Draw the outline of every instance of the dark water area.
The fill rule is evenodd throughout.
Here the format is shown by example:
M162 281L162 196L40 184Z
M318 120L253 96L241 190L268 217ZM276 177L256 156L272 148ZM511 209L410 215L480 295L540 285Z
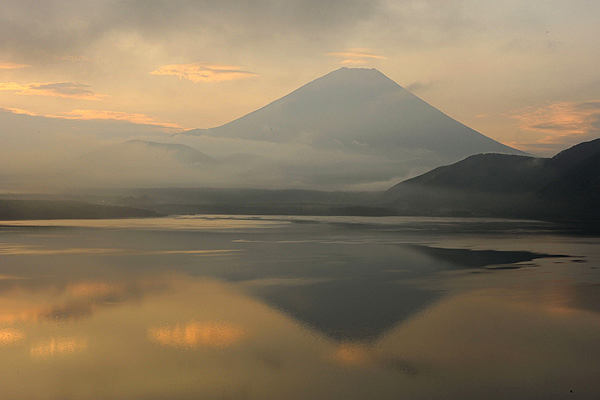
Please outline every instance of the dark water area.
M188 217L89 221L9 221L0 226L0 349L1 397L9 399L562 399L600 399L600 237L542 222L481 219L390 217L294 217L193 216Z

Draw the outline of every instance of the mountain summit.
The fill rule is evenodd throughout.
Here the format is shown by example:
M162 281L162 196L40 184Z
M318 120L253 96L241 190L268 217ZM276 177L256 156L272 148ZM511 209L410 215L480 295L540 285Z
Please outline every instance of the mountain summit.
M253 112L220 127L195 130L160 139L161 143L137 140L113 145L84 156L65 167L66 173L52 173L57 176L68 176L64 181L80 180L86 182L90 180L87 176L93 173L93 180L105 185L156 187L163 186L245 187L278 189L359 190L378 190L389 187L392 182L397 182L442 165L453 163L470 155L487 152L516 154L520 152L484 136L449 117L409 92L377 70L341 68L311 82L283 97Z
M476 153L489 152L517 154L521 152L493 140L456 121L406 90L376 69L341 68L311 82L260 109L219 127L188 131L187 134L237 138L282 143L302 143L319 150L335 150L381 156L393 159L402 158L431 158L454 161Z

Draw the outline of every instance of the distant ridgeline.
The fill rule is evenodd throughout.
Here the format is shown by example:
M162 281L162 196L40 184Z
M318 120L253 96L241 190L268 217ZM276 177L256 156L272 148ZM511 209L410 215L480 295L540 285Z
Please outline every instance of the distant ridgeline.
M28 200L0 199L0 220L26 220L49 219L93 219L116 218L146 217L159 216L155 211L148 210L129 207L102 205L76 201Z
M471 156L454 164L437 168L427 173L402 182L389 189L384 196L386 203L399 214L473 216L488 216L561 220L600 220L600 139L575 145L551 158L539 158L501 154L482 154Z
M550 158L537 158L519 155L485 153L471 156L454 164L436 168L424 174L397 184L385 192L329 192L310 190L287 190L203 188L94 189L84 194L77 194L75 198L86 201L54 201L46 199L0 199L0 220L22 219L105 218L149 217L170 214L247 214L294 215L348 215L381 216L403 215L432 216L472 216L539 219L543 220L588 222L593 226L600 222L600 139L577 145Z
M563 221L569 220L586 221L600 221L600 139L577 145L551 158L536 158L528 156L488 153L471 156L454 164L437 168L417 177L401 182L385 192L329 192L309 190L284 190L213 188L172 188L118 189L90 194L89 200L103 199L106 203L153 210L160 214L335 215L378 216L411 215L422 216L471 216L517 218Z

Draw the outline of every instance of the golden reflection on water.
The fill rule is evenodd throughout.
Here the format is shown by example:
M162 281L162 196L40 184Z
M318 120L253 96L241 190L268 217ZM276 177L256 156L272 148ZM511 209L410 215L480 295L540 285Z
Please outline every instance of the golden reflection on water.
M91 297L102 296L119 293L123 290L123 285L117 285L113 283L101 282L97 282L83 281L72 284L67 287L66 292L70 295L74 297L85 297L83 298Z
M36 400L59 399L220 399L390 399L406 398L451 399L486 398L536 399L565 398L573 388L573 398L600 398L597 380L600 369L600 312L581 306L599 304L582 296L581 288L557 273L541 260L538 268L474 274L465 271L436 277L448 285L444 286L429 276L402 283L440 291L444 297L405 317L381 314L392 321L386 331L363 341L329 336L317 325L324 319L310 318L311 307L299 307L297 314L255 294L268 287L311 286L337 278L317 275L295 276L278 275L279 268L250 280L228 281L193 275L217 259L195 259L194 254L221 256L241 271L245 264L224 250L178 250L180 243L139 251L124 243L124 249L109 250L122 244L89 239L83 248L73 250L73 243L65 242L64 248L46 249L47 242L2 247L3 255L13 255L14 267L0 271L0 375L3 379L0 398ZM191 271L173 270L184 257L158 257L135 264L134 254L189 254L197 264ZM72 263L72 269L52 268L51 257L17 257L33 255L61 255L59 263ZM298 292L297 305L328 300L311 298L311 291ZM109 248L90 251L91 258L80 256L99 242ZM577 264L577 270L571 265L559 271L584 271L585 264ZM125 257L95 257L103 252ZM304 254L287 253L303 262ZM325 319L339 316L316 314ZM597 287L589 287L590 292L597 293Z
M12 345L22 341L25 337L25 333L20 330L9 328L0 329L0 346Z
M365 341L336 341L247 296L242 285L185 276L171 277L173 290L151 293L141 302L128 302L81 320L57 323L39 320L22 321L27 332L12 327L0 329L0 342L4 359L0 372L16 383L9 393L18 398L27 398L25 381L36 379L36 370L22 359L52 360L53 369L39 385L40 393L75 382L86 382L84 399L109 398L95 395L106 390L106 381L113 393L126 393L131 398L147 398L157 393L164 398L202 398L217 399L225 393L242 393L246 398L275 399L332 398L365 399L373 395L372 385L377 385L377 399L416 398L472 398L494 394L500 384L507 391L530 387L551 398L554 392L568 392L573 387L581 393L594 394L593 374L600 368L599 352L600 314L568 308L570 292L549 286L527 297L526 292L511 296L507 289L486 289L453 295L402 321L380 337ZM102 298L126 287L97 279L75 282L65 287L62 296L80 298ZM103 377L97 380L87 372L95 364ZM52 302L56 293L48 291L37 302ZM220 352L195 352L202 349L230 349L224 358ZM177 396L171 390L174 381L182 388ZM567 314L555 312L557 305L570 310ZM30 352L19 353L17 344L26 346ZM21 375L13 372L10 365L20 365ZM532 393L525 391L518 398L525 399ZM53 398L51 394L37 399ZM561 299L553 303L548 298ZM86 357L71 357L85 353Z
M233 345L241 341L246 335L246 331L240 327L232 324L213 322L209 322L201 323L193 321L183 325L150 328L148 332L148 338L152 341L164 346L172 347L182 349L191 349L203 346L219 348Z
M26 220L2 221L2 225L7 226L23 226L38 227L42 226L65 227L105 228L110 229L166 230L173 229L180 231L183 230L222 230L256 228L269 228L291 223L286 220L278 220L256 217L249 217L243 216L227 218L219 216L202 215L204 216L186 216L151 218L111 219L85 220Z
M29 289L20 285L25 279L16 279L10 289L0 296L0 323L8 325L24 322L60 322L75 321L85 317L91 317L97 312L108 309L116 305L139 300L149 295L162 292L168 289L173 279L162 274L157 276L137 279L127 279L120 282L96 280L83 280L65 284L51 284L35 289Z
M30 356L35 359L48 358L59 356L68 355L83 352L87 347L87 341L83 339L72 338L68 337L53 337L53 338L34 343L30 346Z
M353 343L348 342L342 343L333 351L333 359L335 362L344 366L353 367L360 367L370 362L372 357L372 351L367 345L360 343Z
M111 254L118 253L119 249L91 248L75 248L51 249L35 246L19 244L10 244L2 243L0 246L0 255L67 255L88 254L92 255L97 254Z

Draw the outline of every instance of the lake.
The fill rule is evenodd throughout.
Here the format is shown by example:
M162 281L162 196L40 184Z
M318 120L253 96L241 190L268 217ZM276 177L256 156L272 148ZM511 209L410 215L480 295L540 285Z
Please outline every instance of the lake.
M0 397L4 399L593 399L600 398L600 237L565 230L546 222L481 219L395 217L332 217L186 216L144 219L0 222Z

